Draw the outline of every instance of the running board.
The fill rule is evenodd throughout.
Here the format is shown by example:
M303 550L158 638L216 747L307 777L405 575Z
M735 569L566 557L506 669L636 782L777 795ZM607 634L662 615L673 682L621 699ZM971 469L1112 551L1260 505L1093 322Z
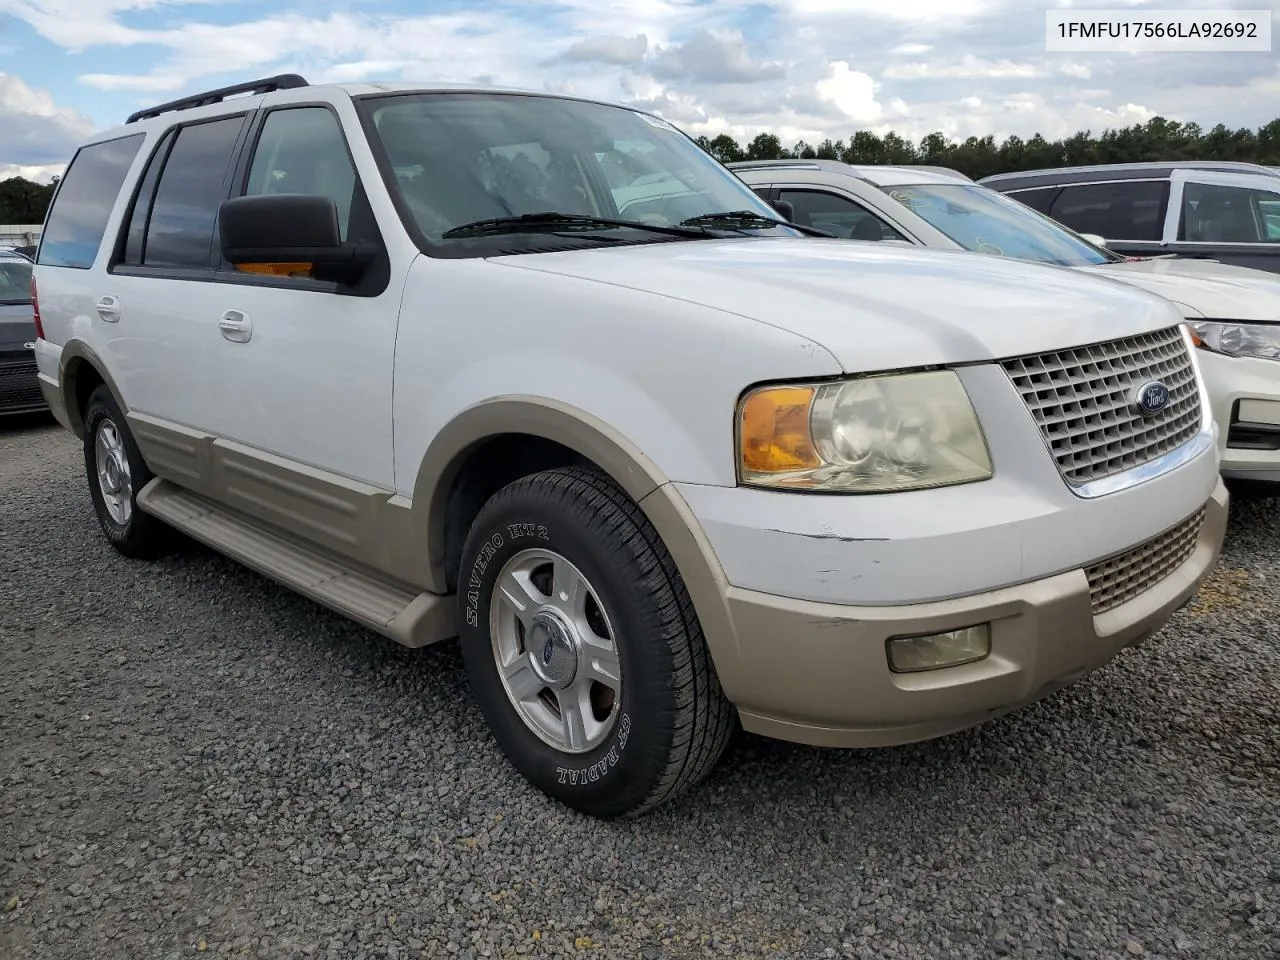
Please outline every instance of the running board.
M160 478L153 478L137 495L138 507L184 533L269 578L408 647L417 648L457 636L453 598L431 594L385 576L191 492Z

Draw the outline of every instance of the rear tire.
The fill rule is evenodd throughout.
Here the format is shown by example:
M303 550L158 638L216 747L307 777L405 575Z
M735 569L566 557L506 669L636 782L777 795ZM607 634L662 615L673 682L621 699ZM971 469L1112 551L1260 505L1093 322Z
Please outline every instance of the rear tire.
M722 691L687 590L667 550L640 508L599 469L575 467L550 470L518 480L499 491L481 509L464 546L458 586L459 620L463 654L474 695L501 749L523 776L548 795L581 812L605 819L639 815L678 795L701 780L721 757L735 726L735 712Z
M164 553L172 544L172 530L157 519L138 510L136 495L153 477L143 459L121 410L106 385L100 385L91 394L84 413L85 430L83 448L87 477L93 506L104 535L118 552L133 559L152 559Z

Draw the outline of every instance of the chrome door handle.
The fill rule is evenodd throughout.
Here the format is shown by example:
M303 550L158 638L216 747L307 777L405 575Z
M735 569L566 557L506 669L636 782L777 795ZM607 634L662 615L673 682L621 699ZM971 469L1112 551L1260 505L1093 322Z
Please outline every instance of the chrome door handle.
M100 298L94 306L99 317L105 322L116 323L120 318L120 307L118 298L111 295L107 295Z
M247 315L237 310L229 310L220 318L219 327L223 337L228 341L240 343L248 342L252 335L252 323Z

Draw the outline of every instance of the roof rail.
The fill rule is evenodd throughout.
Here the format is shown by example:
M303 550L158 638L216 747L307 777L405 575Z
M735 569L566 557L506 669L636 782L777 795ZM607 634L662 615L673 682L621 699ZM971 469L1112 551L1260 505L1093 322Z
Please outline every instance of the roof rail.
M297 74L281 74L275 76L233 85L170 101L151 108L133 113L127 118L126 123L133 123L143 119L153 118L169 112L218 103L233 95L242 93L263 94L282 89L290 89L309 86L308 80Z

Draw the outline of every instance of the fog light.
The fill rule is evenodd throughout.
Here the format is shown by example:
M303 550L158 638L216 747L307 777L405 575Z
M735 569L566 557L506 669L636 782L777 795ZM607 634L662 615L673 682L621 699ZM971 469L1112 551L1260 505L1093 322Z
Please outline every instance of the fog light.
M892 670L901 673L926 671L950 667L982 660L990 654L990 624L982 624L943 633L922 636L890 638L887 645L889 663Z

